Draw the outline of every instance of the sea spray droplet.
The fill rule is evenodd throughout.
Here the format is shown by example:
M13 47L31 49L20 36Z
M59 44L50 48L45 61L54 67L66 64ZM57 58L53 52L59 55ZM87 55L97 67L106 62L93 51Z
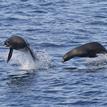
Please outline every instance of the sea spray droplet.
M36 53L38 60L37 64L38 63L39 70L40 69L48 69L51 63L51 58L48 53L44 50L40 51L39 51Z

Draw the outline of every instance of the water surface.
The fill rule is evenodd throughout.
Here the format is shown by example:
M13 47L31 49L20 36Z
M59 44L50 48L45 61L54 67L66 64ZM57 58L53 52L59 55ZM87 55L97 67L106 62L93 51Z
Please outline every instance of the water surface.
M9 64L6 63L6 61L8 50L4 48L0 48L1 53L0 58L0 104L1 107L106 107L107 105L107 56L100 56L99 58L90 60L91 59L84 59L76 58L71 60L65 64L61 63L63 54L69 50L75 47L88 42L97 41L107 47L107 0L46 0L16 0L18 1L12 0L1 0L0 5L0 41L2 45L3 41L12 35L17 34L22 35L23 38L27 39L31 46L34 51L38 52L38 50L44 52L39 57L46 59L41 59L42 64L39 68L34 70L34 72L27 74L22 74L18 75L19 72L27 71L28 70L23 70L20 64L27 65L19 61L19 64L17 64L17 60L21 60L24 58L17 57L18 52L14 53L13 57ZM48 61L50 61L49 66L47 66Z

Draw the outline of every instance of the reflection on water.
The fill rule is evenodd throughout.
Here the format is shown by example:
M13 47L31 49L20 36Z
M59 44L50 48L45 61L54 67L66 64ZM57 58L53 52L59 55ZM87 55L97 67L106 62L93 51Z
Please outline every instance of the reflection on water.
M19 87L20 88L25 86L26 87L30 87L30 85L31 85L34 78L34 77L37 78L35 77L35 73L33 70L33 73L29 73L18 75L9 75L8 80L8 84L11 88L11 86L15 87Z

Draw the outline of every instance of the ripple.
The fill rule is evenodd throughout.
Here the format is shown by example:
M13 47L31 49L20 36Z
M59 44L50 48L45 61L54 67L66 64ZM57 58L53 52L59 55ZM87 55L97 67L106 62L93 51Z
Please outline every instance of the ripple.
M82 105L80 106L87 105L93 105L94 104L95 105L99 102L93 101L84 101L86 100L82 101L81 100L77 101L71 104L76 105Z
M60 44L60 45L53 43L41 43L40 46L43 47L52 47L50 48L54 47L57 48L65 46L66 45Z
M28 106L37 107L35 106L42 107L49 107L53 106L58 107L65 107L67 106L72 107L76 106L80 107L85 106L94 106L101 107L107 105L107 84L106 86L107 80L107 74L106 57L102 55L99 59L88 61L81 59L73 59L66 63L62 64L61 62L63 54L67 52L68 50L76 47L88 42L97 41L106 44L106 39L107 31L106 24L107 4L106 0L73 0L69 1L65 0L56 0L52 1L48 0L22 0L16 1L12 0L10 1L8 0L4 1L2 0L0 4L0 39L1 44L0 49L1 52L0 57L0 87L1 85L0 92L0 106L19 106L24 107ZM12 57L11 63L7 64L5 61L7 57L8 50L2 46L2 42L7 38L15 34L22 34L25 39L27 38L29 42L32 47L38 54L38 58L40 58L40 65L39 67L44 69L33 70L35 71L28 73L27 74L27 70L17 69L20 68L20 64L17 64L19 59L25 67L26 63L25 59L29 57L20 57L15 54ZM32 67L32 62L30 61L28 68ZM51 61L51 67L48 65ZM46 67L49 69L45 69L44 66ZM46 50L45 52L42 50ZM103 61L100 59L104 59Z

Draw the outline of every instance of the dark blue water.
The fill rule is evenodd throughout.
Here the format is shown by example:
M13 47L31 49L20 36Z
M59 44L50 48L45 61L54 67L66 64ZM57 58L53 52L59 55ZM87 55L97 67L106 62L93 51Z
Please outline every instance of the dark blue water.
M19 71L23 72L22 66L18 65L16 59L21 60L21 58L14 56L8 65L6 62L7 54L9 50L5 48L1 45L0 52L1 50L0 61L0 107L107 107L107 56L100 56L100 58L92 59L93 60L87 59L78 59L80 58L73 59L66 63L65 64L61 63L63 55L69 50L75 47L85 43L93 41L97 41L101 43L107 48L107 0L16 0L0 0L0 42L2 43L6 39L12 35L16 34L20 35L24 38L27 39L31 46L34 51L45 51L43 58L46 57L42 62L43 67L39 66L39 69L35 69L33 73L18 75ZM32 70L27 70L28 73ZM46 61L49 59L50 61ZM25 64L23 61L23 65ZM46 65L46 63L50 63ZM11 75L16 74L17 75Z

